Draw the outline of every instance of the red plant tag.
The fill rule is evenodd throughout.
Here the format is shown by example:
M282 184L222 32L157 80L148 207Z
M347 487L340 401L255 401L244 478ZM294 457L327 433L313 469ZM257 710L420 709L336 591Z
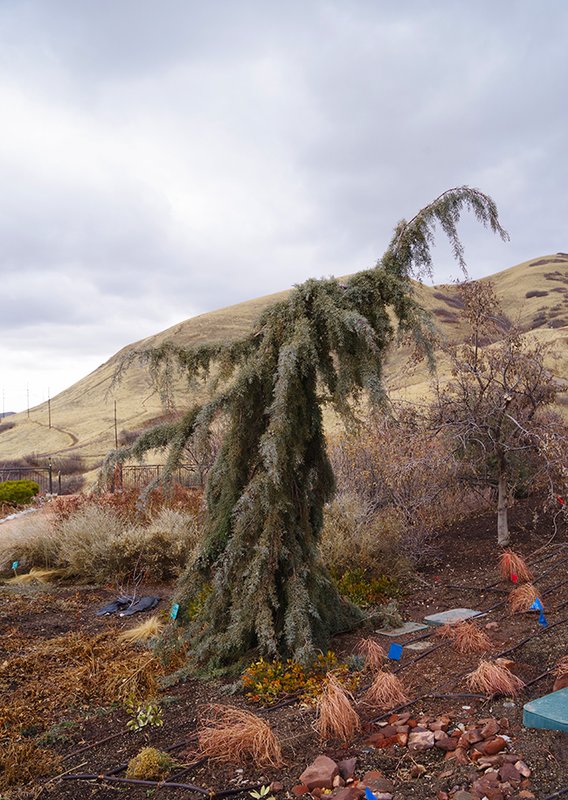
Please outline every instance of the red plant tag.
M566 504L565 503L565 501L562 497L558 496L556 497L557 501L562 505Z
M518 583L518 576L514 573L511 574L511 579L514 584Z

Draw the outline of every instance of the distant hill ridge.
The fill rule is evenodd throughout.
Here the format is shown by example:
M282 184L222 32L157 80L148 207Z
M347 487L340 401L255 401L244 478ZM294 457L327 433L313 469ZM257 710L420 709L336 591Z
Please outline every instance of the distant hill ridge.
M47 402L26 412L10 415L10 429L0 431L0 460L15 459L33 453L47 456L80 455L92 466L115 445L114 400L116 404L118 432L137 430L162 413L160 401L150 385L147 374L139 365L132 365L119 385L111 390L112 380L120 359L132 349L149 348L170 339L181 345L194 345L236 338L248 330L265 307L276 301L285 298L290 289L190 318L154 335L126 346L95 370L50 400L52 427L48 426ZM551 345L550 367L559 376L568 376L568 253L557 253L524 262L484 279L493 281L505 314L521 327ZM438 329L453 340L461 340L465 332L460 319L460 302L455 285L428 286L417 283L416 298L432 315ZM410 371L399 351L393 350L384 373L386 386L395 396L414 399L426 393L430 378L423 364ZM182 408L191 402L186 390L179 390L176 399ZM446 366L441 357L436 368L442 376Z

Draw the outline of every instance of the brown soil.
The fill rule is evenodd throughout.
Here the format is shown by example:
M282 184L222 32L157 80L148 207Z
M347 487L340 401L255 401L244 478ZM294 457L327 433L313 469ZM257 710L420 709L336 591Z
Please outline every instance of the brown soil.
M95 617L95 610L116 596L113 588L73 587L3 587L0 591L0 711L8 720L0 730L0 750L11 743L30 743L63 757L57 771L67 777L40 776L0 793L12 800L39 800L40 796L68 800L159 797L175 799L199 796L182 789L67 779L70 774L125 775L119 768L146 745L169 749L185 765L198 759L194 737L199 707L208 702L232 703L259 711L282 739L286 767L268 770L249 763L230 765L206 761L182 774L180 768L170 779L217 791L240 788L248 799L247 788L277 780L284 785L277 798L286 798L307 765L322 752L337 760L356 755L358 776L371 769L379 769L396 784L395 800L436 798L438 792L469 785L478 774L474 764L460 766L438 750L409 754L405 748L376 749L367 742L370 734L379 728L370 721L382 712L358 706L364 720L363 733L347 747L319 741L314 729L314 710L295 704L272 709L254 709L229 681L201 682L192 678L161 691L164 725L135 732L127 730L128 715L120 702L93 702L82 692L58 696L58 682L65 677L65 665L31 657L52 639L75 634L87 637L117 633L144 618ZM537 513L538 504L530 499L519 502L512 512L513 545L534 564L535 580L545 606L549 629L542 629L534 612L512 615L505 602L511 586L498 578L494 515L479 515L439 535L440 562L417 575L400 604L405 618L420 621L424 615L458 606L485 610L501 602L480 623L497 622L498 628L487 630L493 646L490 656L515 646L527 636L538 634L513 652L514 671L526 682L533 681L568 653L568 538L565 525L553 536L552 520ZM448 715L454 724L490 716L509 718L512 751L521 755L533 771L528 788L538 799L568 785L568 737L565 733L530 730L522 728L522 703L552 691L553 678L549 674L528 687L516 701L425 697L409 708L413 715ZM468 692L463 676L477 666L479 656L458 655L447 641L432 636L432 643L443 646L414 662L424 653L405 649L398 673L411 697ZM35 689L36 704L28 718L10 719L9 711L35 682L45 690ZM342 658L354 652L359 633L336 638L332 646ZM2 681L3 670L23 655L28 656L28 673ZM159 608L167 615L172 587L144 587L141 593L159 593L163 598ZM422 777L410 777L416 762L427 767ZM133 659L141 648L129 645ZM377 637L388 647L389 638Z

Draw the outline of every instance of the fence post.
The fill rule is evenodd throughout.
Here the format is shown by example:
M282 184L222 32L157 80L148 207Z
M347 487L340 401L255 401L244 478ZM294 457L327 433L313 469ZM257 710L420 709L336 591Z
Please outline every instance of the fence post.
M53 494L53 483L52 466L51 459L48 463L48 476L49 494Z
M58 495L61 496L61 472L59 469L58 474Z

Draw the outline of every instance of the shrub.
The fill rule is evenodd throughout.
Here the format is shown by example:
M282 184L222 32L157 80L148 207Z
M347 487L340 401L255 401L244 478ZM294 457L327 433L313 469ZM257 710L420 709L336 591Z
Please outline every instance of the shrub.
M320 694L328 673L333 672L337 680L349 690L354 690L359 682L360 674L351 671L347 665L339 662L332 650L320 655L307 667L291 659L284 661L279 660L267 661L262 658L252 664L244 671L241 680L244 692L248 699L263 705L268 705L290 696L299 696L304 702L313 703Z
M17 558L24 567L63 568L80 580L99 583L125 582L145 576L156 581L168 581L177 577L195 552L200 532L200 519L191 513L163 508L146 524L135 525L111 508L91 502L87 504L80 501L72 506L79 509L62 516L57 515L51 520L47 517L29 522L23 521L17 535L3 540L0 552L0 565L8 565Z
M154 780L158 781L164 779L176 764L176 762L171 756L164 752L152 747L145 747L130 760L126 772L127 778L142 780Z
M355 568L347 571L336 581L339 591L344 597L362 608L381 605L390 599L401 596L396 579L383 575L378 578L373 577L360 568Z
M28 504L32 501L33 497L39 493L39 486L36 482L29 480L11 480L0 482L0 503L7 503L15 506Z

